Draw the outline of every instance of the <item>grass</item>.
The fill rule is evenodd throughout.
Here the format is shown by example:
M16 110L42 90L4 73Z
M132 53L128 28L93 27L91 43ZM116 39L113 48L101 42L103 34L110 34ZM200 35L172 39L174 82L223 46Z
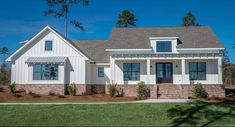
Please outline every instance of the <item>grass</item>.
M90 100L0 100L0 103L88 103L93 102L91 103L96 102L103 102L105 101Z
M0 106L0 117L1 115L0 124L2 126L150 126L191 126L189 125L198 126L235 126L235 105L229 104L222 104L200 103L163 103L161 104L117 104L95 105L24 105Z

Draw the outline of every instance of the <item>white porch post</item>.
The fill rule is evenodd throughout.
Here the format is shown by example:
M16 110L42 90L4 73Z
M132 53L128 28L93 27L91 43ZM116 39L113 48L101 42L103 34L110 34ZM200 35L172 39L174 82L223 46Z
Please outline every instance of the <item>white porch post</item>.
M181 83L184 84L185 84L185 59L181 59L181 66L182 78Z
M113 59L110 55L110 60L111 74L111 79L110 83L115 83L115 59Z
M218 82L219 84L223 84L222 75L222 57L221 57L219 58L218 59Z
M145 83L150 84L150 59L147 59L147 82Z

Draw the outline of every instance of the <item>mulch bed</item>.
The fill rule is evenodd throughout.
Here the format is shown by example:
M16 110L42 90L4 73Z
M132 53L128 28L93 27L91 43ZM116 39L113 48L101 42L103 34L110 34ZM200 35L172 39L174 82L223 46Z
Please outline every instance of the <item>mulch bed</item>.
M77 96L63 95L65 96L59 95L43 95L31 94L27 94L23 91L17 91L15 95L11 94L8 90L6 86L4 86L2 90L0 92L0 100L29 100L27 101L34 100L78 100L83 101L81 100L88 101L104 101L115 102L119 102L132 101L137 99L134 97L110 97L109 95L101 94L89 95Z

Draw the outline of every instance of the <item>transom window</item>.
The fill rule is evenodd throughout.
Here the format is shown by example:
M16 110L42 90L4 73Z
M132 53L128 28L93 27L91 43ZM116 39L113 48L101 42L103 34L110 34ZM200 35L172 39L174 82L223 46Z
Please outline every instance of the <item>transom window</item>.
M131 80L136 81L140 80L140 63L124 63L123 66L124 80L124 81L128 81Z
M206 62L190 62L189 65L189 70L190 80L206 80Z
M104 77L104 67L98 67L98 77Z
M45 51L52 51L52 41L45 41Z
M172 42L170 41L157 41L156 44L156 52L172 52Z
M58 80L58 64L34 64L33 67L33 80Z

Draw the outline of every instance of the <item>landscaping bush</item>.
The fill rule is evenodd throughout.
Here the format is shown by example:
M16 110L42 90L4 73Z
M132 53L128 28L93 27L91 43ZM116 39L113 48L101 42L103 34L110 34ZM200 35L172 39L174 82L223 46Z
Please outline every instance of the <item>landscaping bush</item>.
M8 85L10 93L15 94L16 92L15 82L13 83Z
M117 95L117 84L109 84L108 87L108 91L110 96L112 97L116 97Z
M197 83L193 88L193 93L196 98L203 98L207 97L207 93L205 89L205 87L204 89L201 83Z
M138 88L137 89L138 95L138 99L142 100L147 98L148 93L148 89L144 82L142 81L138 83Z
M69 95L74 96L76 95L76 85L72 83L73 84L69 84L67 87L67 92L68 90Z

